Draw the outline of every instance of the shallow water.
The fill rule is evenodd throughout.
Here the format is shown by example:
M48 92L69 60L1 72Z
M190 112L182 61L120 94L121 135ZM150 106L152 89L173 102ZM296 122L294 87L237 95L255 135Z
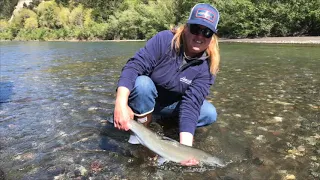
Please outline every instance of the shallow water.
M181 167L171 163L160 166L145 156L146 152L141 146L132 146L127 143L128 133L115 130L106 122L113 110L114 97L116 85L121 69L129 57L145 43L143 42L0 42L1 73L0 120L0 179L72 179L76 178L107 179L289 179L294 177L298 179L316 179L320 177L319 161L320 157L320 70L320 55L319 46L301 45L276 45L221 43L221 70L208 98L216 106L219 116L217 122L210 126L197 129L194 146L233 163L224 168L202 167ZM176 129L163 129L166 135L176 138ZM153 128L163 130L155 122Z

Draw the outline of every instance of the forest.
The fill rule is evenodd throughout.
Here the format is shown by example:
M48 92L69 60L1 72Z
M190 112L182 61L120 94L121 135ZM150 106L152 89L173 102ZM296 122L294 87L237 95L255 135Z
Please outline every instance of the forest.
M14 8L17 4L18 0L0 0L0 40L115 40L143 40L148 39L160 31L173 28L186 22L192 7L198 2L209 3L218 9L220 13L220 21L218 27L218 36L227 38L281 37L294 36L320 36L320 0L204 0L200 1L194 0L44 0L35 0L30 4L19 11L12 16Z

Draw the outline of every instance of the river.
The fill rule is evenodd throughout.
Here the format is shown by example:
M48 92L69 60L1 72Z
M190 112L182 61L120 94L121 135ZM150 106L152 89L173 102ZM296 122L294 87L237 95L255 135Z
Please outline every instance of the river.
M194 146L231 162L226 168L198 167L183 167L170 163L159 165L153 160L146 157L144 148L126 143L129 133L113 129L106 121L112 116L116 85L122 66L140 48L144 46L145 42L0 42L1 77L0 116L0 179L145 179L237 179L241 180L256 179L316 179L320 177L320 56L319 45L300 45L221 43L221 67L208 99L216 106L218 113L218 121L212 125L197 129ZM164 129L155 122L153 127L176 138L175 128Z

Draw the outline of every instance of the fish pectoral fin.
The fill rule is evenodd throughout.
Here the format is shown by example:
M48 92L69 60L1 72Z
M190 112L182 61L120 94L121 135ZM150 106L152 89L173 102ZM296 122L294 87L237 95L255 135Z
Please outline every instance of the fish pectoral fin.
M158 166L160 166L167 162L169 162L169 160L161 156L158 156L157 160Z
M136 134L134 132L135 137L138 142L140 142L140 144L145 145L143 140Z

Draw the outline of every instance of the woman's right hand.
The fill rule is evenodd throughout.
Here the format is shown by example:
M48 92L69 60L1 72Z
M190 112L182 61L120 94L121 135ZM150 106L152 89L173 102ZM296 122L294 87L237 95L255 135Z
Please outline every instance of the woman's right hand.
M115 104L114 115L114 126L120 130L129 130L128 126L128 122L134 118L134 114L132 110L128 105L128 97L130 93L128 89L124 87L119 87L117 91L117 95Z
M133 119L134 115L133 111L131 109L128 105L120 106L122 105L116 105L114 111L114 126L120 130L125 130L125 131L129 130L128 126L128 122Z

